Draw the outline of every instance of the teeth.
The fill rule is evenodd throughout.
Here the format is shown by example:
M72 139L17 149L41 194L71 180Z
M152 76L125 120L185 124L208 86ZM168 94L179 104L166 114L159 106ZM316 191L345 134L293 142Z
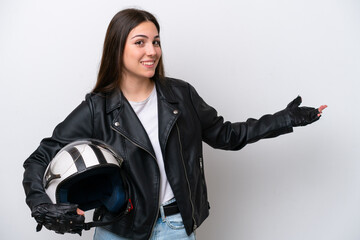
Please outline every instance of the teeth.
M149 66L154 64L154 62L142 62L143 65L148 65Z

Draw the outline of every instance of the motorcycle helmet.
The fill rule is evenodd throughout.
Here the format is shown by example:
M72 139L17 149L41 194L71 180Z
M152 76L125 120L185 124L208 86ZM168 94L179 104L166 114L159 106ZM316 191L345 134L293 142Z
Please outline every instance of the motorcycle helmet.
M132 208L127 181L127 179L122 168L123 159L117 154L106 144L98 140L87 139L73 142L62 148L56 155L50 163L45 172L43 180L43 185L47 194L54 203L71 203L78 204L79 208L85 211L102 207L105 207L110 212L115 213L124 211L129 212Z

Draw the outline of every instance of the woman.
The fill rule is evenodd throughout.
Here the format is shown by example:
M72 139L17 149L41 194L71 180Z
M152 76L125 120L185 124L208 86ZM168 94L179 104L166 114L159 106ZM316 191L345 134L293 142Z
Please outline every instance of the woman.
M133 211L117 222L95 230L94 239L195 239L194 232L209 215L209 206L203 168L203 156L202 141L215 148L231 150L238 150L248 144L263 138L269 138L292 132L293 126L303 126L318 120L325 105L319 108L299 107L302 98L298 97L283 110L272 115L265 115L258 120L250 119L245 122L232 123L224 121L211 106L207 105L191 85L183 81L164 77L159 24L153 15L145 11L134 9L125 9L116 14L109 24L105 39L102 59L96 85L91 94L61 123L56 127L51 138L44 139L37 150L25 161L24 185L27 203L32 210L32 214L38 222L46 226L40 212L56 212L61 216L77 219L79 215L74 214L74 209L66 211L51 203L42 186L42 177L47 166L56 153L65 145L78 139L91 138L102 140L116 150L124 159L124 165L128 175L133 196ZM71 229L66 232L79 233L78 230ZM84 214L78 209L77 214ZM111 219L106 214L104 219Z

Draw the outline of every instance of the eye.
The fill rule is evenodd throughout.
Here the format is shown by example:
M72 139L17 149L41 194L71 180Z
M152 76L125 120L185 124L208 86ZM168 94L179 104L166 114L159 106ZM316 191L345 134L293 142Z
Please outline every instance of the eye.
M144 45L144 41L143 40L139 40L135 42L135 45L141 46Z
M153 43L154 46L156 46L160 47L161 43L160 45L160 40L154 40Z

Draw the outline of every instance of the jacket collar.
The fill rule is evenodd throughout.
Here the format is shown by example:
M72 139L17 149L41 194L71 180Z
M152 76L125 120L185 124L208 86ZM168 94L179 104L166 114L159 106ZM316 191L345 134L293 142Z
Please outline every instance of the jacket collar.
M122 93L120 89L118 87L116 90L112 92L107 94L106 97L106 113L109 113L114 110L121 107L123 104L124 98Z
M169 80L165 79L163 80L159 80L155 81L156 87L157 87L158 95L159 95L161 100L164 100L168 102L169 103L178 103L178 101L174 96L170 88L169 84Z
M169 135L172 129L181 113L179 109L179 101L175 97L170 87L169 81L165 79L164 81L156 81L156 85L158 93L158 118L159 126L158 124L159 132L159 139L160 145L164 155L165 149Z
M120 90L119 89L106 96L106 112L109 113L117 109L119 110L112 122L113 128L125 137L154 156L155 154L147 134L140 121ZM164 82L156 81L155 80L158 99L158 119L159 139L161 148L164 154L166 144L170 133L181 112L178 109L178 101L174 96L169 85L165 80Z

